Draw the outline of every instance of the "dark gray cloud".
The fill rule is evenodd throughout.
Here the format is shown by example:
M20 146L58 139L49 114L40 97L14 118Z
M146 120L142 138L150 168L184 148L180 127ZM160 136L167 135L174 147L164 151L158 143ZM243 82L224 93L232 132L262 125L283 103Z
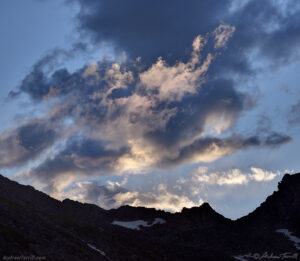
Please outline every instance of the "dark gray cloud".
M70 76L67 70L66 69L62 69L54 72L48 80L46 76L45 77L45 73L38 68L34 68L34 70L28 75L26 77L22 82L20 89L23 92L30 94L33 99L37 100L42 98L46 96L50 93L51 89L54 91L59 88L60 83L68 80Z
M224 139L210 137L206 138L202 138L187 146L181 148L179 152L177 157L171 158L165 158L161 160L160 164L163 166L167 166L181 164L185 162L212 161L218 158L226 156L232 154L237 151L246 149L250 147L265 146L279 146L286 143L292 141L292 137L282 134L274 133L264 138L257 136L253 136L245 138L238 136L234 136L227 138L222 138Z
M155 0L150 2L137 0L123 1L73 0L79 3L81 8L77 18L78 25L81 32L90 34L95 43L108 42L114 45L117 50L125 51L134 59L140 56L147 62L154 62L160 55L170 63L188 57L187 46L199 34L205 35L206 33L211 32L223 21L236 27L235 35L229 43L227 50L211 69L211 71L225 72L232 71L245 74L253 73L251 64L248 59L249 51L257 49L260 55L275 61L275 63L293 58L299 48L300 23L298 18L299 14L299 3L295 0L291 0L286 2L269 0L265 1L248 1L242 8L232 11L233 0L217 1L194 0L186 2L180 0L172 1L161 1Z
M185 51L193 40L199 34L205 34L216 28L225 17L231 2L227 0L221 1L214 0L209 2L203 1L193 0L186 2L180 0L170 1L163 1L155 0L150 2L146 1L133 0L127 1L79 1L81 9L77 17L80 30L90 32L96 43L107 41L113 44L117 50L121 51L125 50L131 57L135 58L141 56L143 60L150 61L155 61L160 56L174 60L183 58L188 55Z
M71 174L79 177L82 176L94 174L105 175L112 173L116 168L117 160L125 154L129 153L128 149L124 147L117 150L106 149L104 144L98 140L89 139L74 137L69 140L65 148L52 158L49 158L38 166L30 171L30 178L36 178L42 181L46 181L47 186L46 190L52 193L55 189L53 182L57 176L73 173Z
M57 137L57 132L54 130L48 127L44 124L36 123L29 123L18 128L16 134L20 145L28 150L32 153L35 153L40 151L46 147L54 141Z
M287 143L292 141L292 139L291 137L287 135L274 132L273 132L264 140L265 145L270 146L278 146L282 144Z
M66 88L61 88L60 84L67 81L70 76L69 72L65 69L56 70L63 62L73 57L78 53L87 51L87 45L83 43L76 43L68 50L60 48L55 48L49 51L39 60L32 66L30 73L25 76L17 90L14 90L9 93L9 98L13 98L18 97L21 93L25 93L29 94L32 99L36 101L46 97L51 92L58 92ZM53 72L51 76L47 76Z
M170 108L176 108L179 112L171 118L167 123L165 128L145 133L145 137L159 146L169 147L178 146L178 142L185 139L188 139L196 133L203 133L207 119L212 115L220 115L224 112L229 119L229 120L237 118L241 112L245 109L245 104L247 99L250 99L248 95L239 92L235 89L233 81L228 79L219 79L215 80L209 81L201 87L201 91L194 95L189 95L183 98L180 102L176 102L166 105ZM157 110L160 109L161 104L159 104Z
M45 121L34 120L32 121L20 126L17 128L6 133L2 133L0 140L0 168L19 166L24 164L30 160L37 158L43 151L53 145L53 144L59 136L58 132L52 127L48 125Z
M258 137L260 137L261 142L262 140L262 145L264 145L274 147L282 145L282 144L291 142L293 139L289 136L283 133L279 133L272 130L272 122L270 118L263 114L262 114L259 119L257 124L257 128L256 132Z

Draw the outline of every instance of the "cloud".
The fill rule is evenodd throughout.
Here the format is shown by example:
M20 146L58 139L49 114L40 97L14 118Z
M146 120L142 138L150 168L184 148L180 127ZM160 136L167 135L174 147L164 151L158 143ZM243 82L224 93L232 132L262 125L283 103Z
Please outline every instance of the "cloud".
M299 49L300 39L299 33L300 31L300 23L298 18L300 14L299 3L295 1L288 1L288 8L294 8L294 10L287 11L286 17L281 15L280 24L274 22L274 30L268 36L262 46L261 53L268 56L273 59L278 60L282 59L286 61L297 58Z
M293 141L291 137L284 134L276 133L277 132L272 132L272 133L268 135L268 136L265 140L265 144L269 146L276 146L286 143Z
M132 0L123 1L85 0L67 0L79 4L80 9L76 17L76 24L83 40L90 42L94 49L108 45L115 51L114 56L125 53L123 61L103 59L89 63L72 72L63 66L63 61L76 57L81 52L86 54L89 45L81 43L75 44L68 50L56 47L35 63L16 89L9 94L10 98L29 96L34 106L46 105L46 114L38 119L30 118L15 127L0 134L0 168L12 168L30 163L30 169L23 169L19 176L58 198L69 197L85 202L95 203L105 208L117 207L125 204L177 211L184 207L199 205L203 200L194 199L201 194L202 185L210 185L214 194L225 195L220 186L231 191L233 187L242 190L244 185L270 182L278 176L278 172L253 167L246 171L237 168L221 171L213 171L207 168L198 169L187 179L182 178L173 187L162 184L150 192L125 188L126 183L101 185L95 182L81 180L104 176L137 174L155 172L172 172L173 167L210 162L243 150L262 147L273 149L292 141L290 135L272 130L270 122L257 127L245 125L241 131L238 120L260 101L249 87L253 85L256 74L265 79L264 73L273 66L279 66L299 59L300 28L300 4L295 0L245 1L241 4L231 0L148 1ZM291 109L289 119L291 123L299 123L300 105L296 103ZM176 193L176 185L181 194Z
M232 8L236 1L227 0L221 1L202 1L192 0L187 3L179 0L162 2L157 0L151 1L151 3L132 0L128 2L118 1L113 2L93 0L86 1L80 0L71 0L80 4L80 10L77 16L77 21L79 32L89 35L95 44L110 42L118 52L125 51L133 60L141 56L149 66L155 61L156 57L160 57L172 64L187 57L186 49L190 42L199 34L204 35L214 30L215 40L212 46L221 47L234 31L235 33L229 44L229 47L222 58L210 69L217 75L230 72L247 75L255 72L253 67L251 54L257 52L259 58L264 58L268 60L274 65L296 59L299 53L300 27L299 19L300 7L296 0L288 0L283 4L280 0L254 1L248 1L236 8ZM225 24L234 25L230 28ZM219 26L222 21L226 23Z
M200 206L203 202L201 199L196 203L192 201L186 196L182 196L169 192L164 184L158 185L156 192L150 193L145 193L138 191L133 191L126 189L119 184L113 183L106 185L100 185L96 182L76 182L62 197L68 197L75 200L96 204L103 208L107 209L116 208L124 205L137 206L141 206L175 212L181 211L182 207L187 207Z
M20 166L26 163L30 160L36 159L40 154L53 145L55 141L59 138L59 134L57 130L52 125L42 120L35 119L37 120L32 120L14 129L1 133L0 140L0 168L4 168L11 167Z
M198 34L205 34L216 28L229 6L230 1L226 0L221 2L216 0L207 2L203 1L192 0L185 4L179 0L163 2L156 0L149 2L143 2L136 0L131 0L127 2L119 1L110 2L106 1L85 1L80 0L72 2L79 2L81 9L77 16L78 27L81 33L88 32L95 43L104 42L108 42L114 46L116 50L125 51L134 59L141 56L144 61L150 62L154 62L156 58L162 56L165 60L169 55L169 59L173 58L173 61L180 60L184 57L185 50Z
M279 146L286 143L290 142L292 138L288 136L274 133L264 138L257 136L253 136L246 138L236 135L231 137L225 138L213 138L209 137L196 140L191 144L187 146L180 148L179 153L172 158L168 158L162 159L160 163L163 165L168 165L179 164L187 161L192 163L203 162L210 162L222 157L232 154L237 151L246 149L250 147L261 146Z
M9 94L9 98L14 98L19 96L22 92L29 94L31 98L37 101L43 98L47 97L48 94L54 91L58 92L64 88L59 88L61 83L65 82L69 79L70 75L66 69L61 69L59 70L55 69L62 64L62 60L65 61L73 57L78 53L87 51L87 46L82 43L74 43L71 49L67 50L60 48L55 48L49 51L39 60L33 65L31 71L22 81L17 91L11 91ZM56 71L49 78L47 74L54 70Z
M198 162L210 162L215 160L221 157L231 154L240 149L244 149L248 146L254 144L249 143L249 139L245 139L233 136L234 137L219 139L221 138L201 138L195 141L191 144L182 148L179 152L177 157L170 159L165 159L165 163L180 163L189 160L195 163Z
M256 168L252 167L251 170L253 174L250 177L256 181L260 182L261 181L268 181L273 180L277 175L278 177L279 173L274 173L270 171L262 170L264 169Z
M209 72L214 63L221 57L225 42L229 42L234 32L234 27L223 24L212 33L196 36L191 45L190 58L171 64L159 57L150 67L142 67L139 60L120 62L103 60L86 65L72 73L63 67L51 73L45 73L45 68L51 67L56 58L56 54L43 58L34 65L31 72L25 77L17 91L28 94L36 103L46 103L51 107L43 119L55 126L64 127L58 132L63 134L62 147L49 157L24 173L24 177L44 183L44 190L50 193L55 193L76 179L94 175L106 176L115 174L134 173L144 173L150 170L170 167L188 163L209 162L247 148L257 146L275 146L284 144L292 139L288 136L273 132L246 137L233 131L234 124L244 111L248 110L250 96L237 90L235 81L226 77L212 77ZM208 54L205 49L211 40L217 44L220 50L212 48ZM48 147L55 143L50 137Z
M269 171L259 168L251 167L251 173L245 173L238 169L231 169L227 171L219 172L208 172L208 168L200 167L192 172L192 181L195 183L214 185L216 184L220 186L227 185L242 185L247 183L252 180L257 182L270 181L280 174L280 172L275 172Z
M74 179L83 177L94 174L103 175L107 175L116 170L117 160L123 155L129 152L127 148L123 147L117 150L105 148L105 145L98 140L88 139L77 139L76 137L70 139L65 148L53 157L47 159L36 167L24 173L23 177L28 179L35 180L43 186L43 190L49 193L54 194L59 192L59 190L69 185ZM60 184L62 179L66 179L65 185Z
M206 174L201 173L201 175L198 175L199 172L194 172L194 180L198 182L198 183L217 184L221 186L222 185L229 185L242 184L246 184L248 181L245 175L241 173L238 169L232 169L234 170L230 170L230 172L223 176L218 173L214 173Z
M228 40L233 34L235 30L235 27L223 24L221 25L220 25L214 30L213 34L215 38L215 43L214 47L216 48L220 48L225 46Z
M275 172L255 167L251 167L249 172L244 172L239 169L230 169L226 171L212 171L207 167L201 166L192 171L190 177L177 179L176 186L167 185L163 183L159 183L153 187L152 192L143 192L140 190L130 190L124 187L128 181L126 177L120 182L116 182L108 181L106 185L102 185L95 181L79 181L75 182L61 190L58 197L62 199L67 197L82 202L86 202L96 204L105 209L117 208L123 205L140 206L154 208L174 212L178 212L184 207L200 206L203 202L202 196L206 196L207 188L201 187L203 185L229 186L237 186L246 185L250 182L270 182L280 174L280 171Z
M205 42L201 36L197 36L193 42L193 49L190 60L187 63L179 62L173 66L170 66L161 58L146 71L140 74L141 83L147 92L151 92L160 102L165 101L169 102L176 101L180 101L185 94L195 94L201 86L201 80L203 83L205 74L213 60L213 56L210 52L204 61L200 65L200 51Z

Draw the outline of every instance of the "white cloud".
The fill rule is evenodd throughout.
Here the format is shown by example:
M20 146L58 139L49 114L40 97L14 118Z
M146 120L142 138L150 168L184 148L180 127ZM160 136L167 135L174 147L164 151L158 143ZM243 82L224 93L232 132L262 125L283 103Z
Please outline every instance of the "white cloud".
M180 62L173 66L170 66L161 58L148 70L140 74L141 84L145 86L147 91L152 92L156 90L157 94L151 97L162 101L167 101L169 102L181 100L185 94L194 94L202 86L198 83L204 82L204 77L215 56L209 53L201 65L199 65L201 57L199 52L203 45L202 37L197 36L193 43L193 50L191 58L187 63Z
M192 172L192 179L194 182L207 184L214 185L216 184L221 186L224 185L239 185L246 184L250 181L253 180L257 182L270 181L280 174L278 170L275 174L275 172L264 170L260 168L251 167L251 173L244 173L238 169L231 169L226 171L218 172L214 172L208 173L208 168L204 167L200 167Z
M224 25L226 24L221 24L214 30L213 34L215 37L215 48L220 48L225 46L229 38L231 37L235 30L235 28L234 26Z
M250 178L254 179L254 180L259 182L264 181L270 181L274 179L274 178L280 174L281 173L277 171L276 173L274 172L269 171L258 168L253 167L251 168L252 174L250 177Z
M193 180L202 183L212 184L225 185L232 185L239 184L239 185L248 183L248 181L247 176L237 169L232 169L225 173L216 172L207 174L201 169L193 173Z

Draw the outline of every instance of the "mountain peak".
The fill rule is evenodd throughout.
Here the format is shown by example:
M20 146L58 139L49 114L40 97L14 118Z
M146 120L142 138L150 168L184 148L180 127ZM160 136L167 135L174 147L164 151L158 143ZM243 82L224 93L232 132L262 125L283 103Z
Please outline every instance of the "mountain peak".
M38 256L45 256L50 260L162 260L232 260L233 256L250 253L263 253L267 251L276 253L295 252L295 246L285 237L275 231L288 231L297 241L300 234L299 224L300 216L300 174L290 175L286 174L278 186L278 190L270 196L254 211L240 220L232 221L219 214L206 202L197 207L185 208L179 213L171 213L143 207L137 207L123 206L117 209L107 210L102 209L95 205L83 203L66 199L61 202L50 197L28 186L21 185L0 175L0 255L4 256L17 255L29 256L33 253ZM117 223L136 224L143 224L139 230L118 226Z
M212 208L208 202L205 202L203 203L199 206L197 206L189 208L184 207L181 212L182 214L193 213L199 213L197 212L205 213L203 212L208 213L216 213L214 209Z
M293 187L298 185L300 181L300 173L292 174L290 174L286 173L283 177L281 181L278 184L278 189L284 189L289 187Z

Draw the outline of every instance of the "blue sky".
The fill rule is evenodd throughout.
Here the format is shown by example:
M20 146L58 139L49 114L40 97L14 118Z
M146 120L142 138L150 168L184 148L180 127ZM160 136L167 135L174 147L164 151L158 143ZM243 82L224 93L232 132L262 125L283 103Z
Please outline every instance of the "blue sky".
M34 186L59 199L67 197L80 201L94 203L105 208L117 207L124 204L152 207L178 212L183 207L196 206L207 200L221 214L231 218L237 218L250 212L273 191L285 172L296 173L299 169L300 90L298 86L299 64L300 22L298 18L300 7L295 1L268 1L263 5L257 1L245 1L239 5L234 1L212 1L208 4L203 1L192 1L187 4L182 1L125 2L90 1L31 1L3 0L0 4L0 30L2 34L0 49L1 90L0 149L0 170L2 174Z

